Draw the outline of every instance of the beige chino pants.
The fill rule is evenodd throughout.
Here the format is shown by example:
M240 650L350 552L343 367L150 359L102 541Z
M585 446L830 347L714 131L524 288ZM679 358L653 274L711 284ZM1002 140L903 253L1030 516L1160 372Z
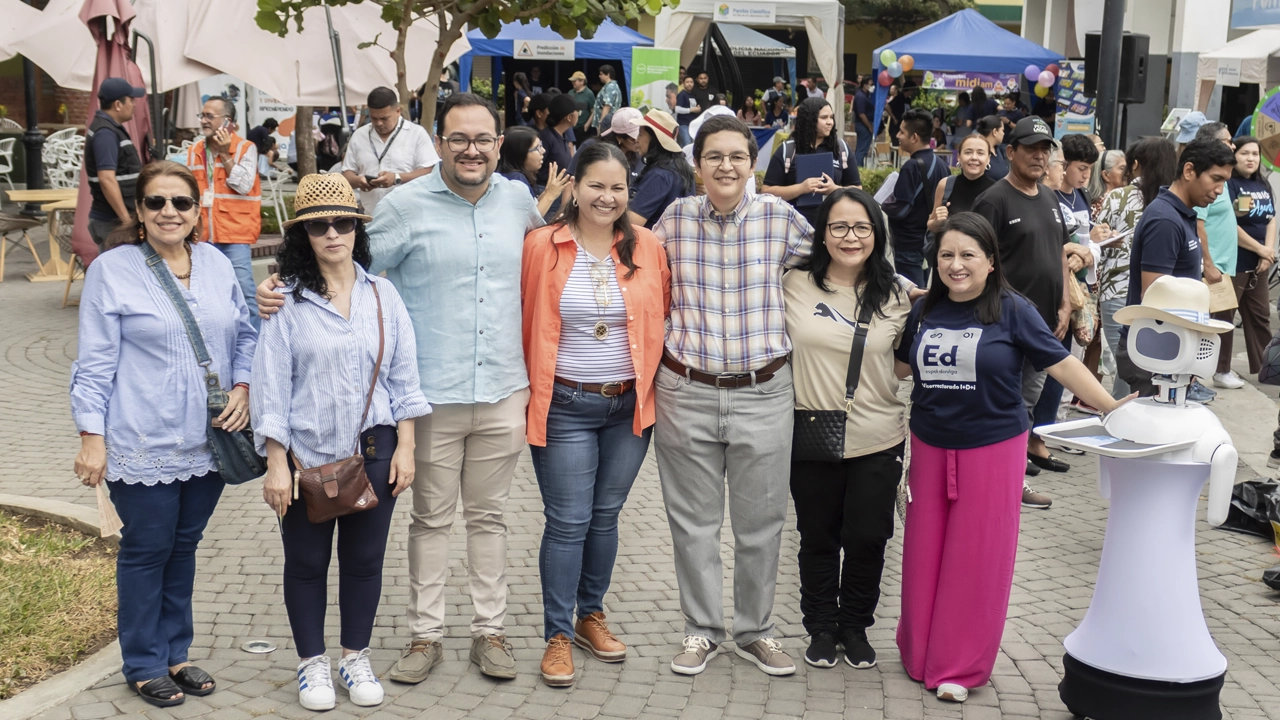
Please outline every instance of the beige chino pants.
M449 539L460 495L466 530L470 596L475 609L470 628L471 636L503 634L507 597L506 565L507 529L503 515L519 455L525 447L526 415L529 393L527 387L496 403L434 405L432 413L416 423L416 480L412 486L413 496L408 554L410 574L409 627L413 637L439 640L444 635L445 587L449 572L448 559Z

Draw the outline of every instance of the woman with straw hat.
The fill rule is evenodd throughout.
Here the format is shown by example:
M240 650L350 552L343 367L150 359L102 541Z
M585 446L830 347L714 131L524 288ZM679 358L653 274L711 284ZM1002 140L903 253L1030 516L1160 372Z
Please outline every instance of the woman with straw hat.
M299 657L298 682L300 704L310 710L331 710L335 702L329 659L325 653L324 621L327 602L326 581L335 526L338 532L342 656L337 669L354 705L380 705L384 692L369 663L369 642L381 592L382 566L395 499L414 480L414 419L431 411L420 389L414 332L401 298L388 280L366 273L370 260L369 239L351 187L339 173L302 177L295 198L296 218L284 223L284 240L277 255L286 303L264 326L253 367L255 440L269 462L262 495L279 516L285 559L282 592ZM322 522L310 522L306 500L297 493L293 472L349 459L355 439L377 502L365 509Z
M678 124L674 117L662 110L650 109L640 122L636 140L644 165L636 181L628 216L633 224L651 228L674 201L694 194L696 186L693 170L677 140Z

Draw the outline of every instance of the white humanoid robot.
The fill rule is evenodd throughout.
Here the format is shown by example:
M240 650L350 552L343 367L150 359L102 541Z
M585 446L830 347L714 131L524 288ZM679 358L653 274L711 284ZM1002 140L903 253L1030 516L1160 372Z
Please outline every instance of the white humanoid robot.
M1209 377L1215 371L1220 333L1232 331L1232 324L1208 318L1209 291L1200 281L1164 276L1151 283L1140 306L1129 306L1116 313L1116 320L1129 326L1126 350L1134 365L1153 373L1158 395L1124 404L1104 419L1093 418L1037 428L1048 444L1080 449L1100 457L1099 491L1110 500L1108 523L1096 586L1088 612L1078 628L1065 639L1064 677L1058 692L1071 713L1094 720L1219 720L1219 698L1227 663L1208 632L1200 602L1195 557L1195 512L1202 487L1209 480L1207 522L1216 527L1226 520L1237 464L1237 452L1214 412L1185 398L1193 376Z

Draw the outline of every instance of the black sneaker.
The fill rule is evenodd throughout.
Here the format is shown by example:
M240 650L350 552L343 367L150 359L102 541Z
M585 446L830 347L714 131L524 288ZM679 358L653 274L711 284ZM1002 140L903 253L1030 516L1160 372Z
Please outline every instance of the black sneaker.
M837 662L838 647L836 638L834 634L826 631L819 631L811 636L810 643L804 655L804 659L807 664L814 667L827 668L833 667Z
M865 629L857 629L844 632L842 642L846 664L857 669L866 669L875 666L877 662L876 652L868 642Z
M1270 454L1267 461L1267 466L1271 468L1280 468L1280 451L1273 450Z

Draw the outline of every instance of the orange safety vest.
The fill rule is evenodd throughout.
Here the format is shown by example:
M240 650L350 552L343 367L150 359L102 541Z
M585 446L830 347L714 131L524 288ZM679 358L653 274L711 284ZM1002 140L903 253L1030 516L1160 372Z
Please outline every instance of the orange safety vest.
M254 244L261 234L261 192L259 176L255 168L253 175L253 187L249 194L241 195L227 185L227 171L222 163L214 162L212 167L213 189L213 206L208 208L201 207L204 223L203 240L228 244ZM206 165L205 141L201 140L188 147L187 165L194 175L200 188L201 200L209 187L209 171ZM234 164L238 164L245 153L254 144L232 133L230 145Z

